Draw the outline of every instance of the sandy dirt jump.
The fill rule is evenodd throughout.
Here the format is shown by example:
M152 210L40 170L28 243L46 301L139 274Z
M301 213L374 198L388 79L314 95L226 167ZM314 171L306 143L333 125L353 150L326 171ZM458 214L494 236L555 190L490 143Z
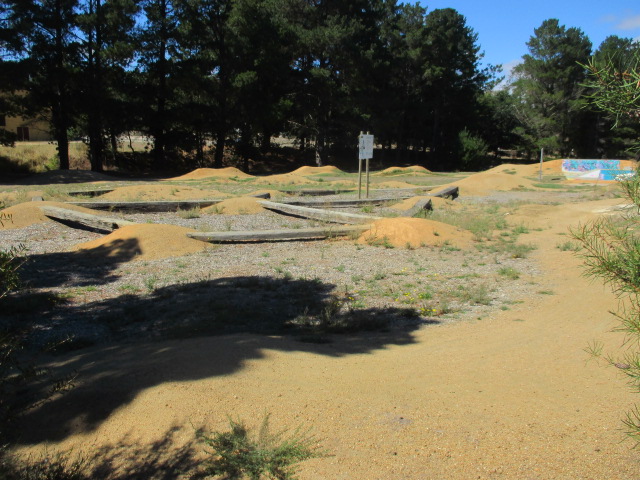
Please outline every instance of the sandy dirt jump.
M444 223L420 218L389 218L379 220L373 223L370 229L364 232L358 239L358 243L369 244L389 244L397 248L416 248L430 246L452 245L459 248L465 248L469 247L472 237L471 233Z
M125 226L116 230L110 234L95 240L77 245L74 248L83 254L105 258L116 258L123 257L139 261L185 255L201 251L208 247L205 243L188 238L186 234L194 230L172 225L140 224Z
M91 385L91 390L79 388L73 400L56 402L56 411L37 427L52 448L101 453L117 467L137 459L149 466L147 478L183 478L163 475L181 462L191 448L201 455L202 445L194 445L194 428L228 429L228 415L257 426L268 411L274 430L308 426L329 455L300 464L299 479L412 479L538 479L636 479L640 455L624 437L621 419L637 399L620 373L591 359L584 349L596 339L617 353L624 338L611 330L617 324L608 311L617 308L617 300L601 282L583 278L580 258L558 248L570 227L615 212L621 199L607 198L555 203L518 203L506 222L530 228L521 239L538 247L531 255L541 271L536 288L542 292L482 318L421 327L400 336L385 332L338 336L328 344L308 344L286 335L238 334L160 341L147 340L86 348L52 360L78 373L78 384ZM451 239L468 249L469 235L425 219L386 219L376 223L375 232L392 239L402 224L399 247L419 247L426 234L433 241ZM526 188L532 189L535 166L503 166L459 181L461 195L488 195ZM81 248L106 248L131 236L142 237L141 229L162 228L136 224ZM456 209L456 202L440 200L435 205ZM292 174L285 182L304 182L304 177ZM379 248L376 255L390 256L395 250ZM304 251L306 244L298 241L288 248ZM23 447L38 452L44 443ZM411 207L411 200L396 207ZM236 256L247 251L238 246ZM244 209L255 202L247 199ZM463 270L459 282L465 286ZM413 252L418 259L422 248Z

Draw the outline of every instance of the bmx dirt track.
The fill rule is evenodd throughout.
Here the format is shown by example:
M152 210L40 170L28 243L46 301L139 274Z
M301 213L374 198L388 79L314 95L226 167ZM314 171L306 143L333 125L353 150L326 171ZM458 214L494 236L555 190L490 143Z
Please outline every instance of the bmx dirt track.
M162 467L180 462L180 455L189 447L201 452L201 445L193 445L194 429L220 430L228 427L227 415L257 426L267 412L275 429L309 426L329 456L302 463L298 475L303 479L627 479L637 476L639 456L631 441L625 441L621 419L637 399L619 372L591 359L584 349L595 340L603 342L608 350L619 353L624 337L610 330L617 325L608 311L616 308L618 302L601 282L584 279L580 259L556 246L568 227L614 211L621 199L611 198L554 205L524 204L507 220L532 227L521 238L538 246L531 254L542 272L537 282L554 294L533 296L507 310L497 310L484 318L423 327L407 333L401 341L385 342L384 333L338 336L329 344L305 345L290 337L243 334L92 347L68 354L58 361L78 370L80 383L92 383L93 391L58 402L50 420L30 427L53 433L48 447L112 455L115 466L141 460ZM159 477L165 473L148 468L148 478ZM119 397L118 408L111 408L112 396ZM84 405L84 415L74 415L79 405ZM42 445L25 447L28 451L40 450ZM57 419L69 419L62 427ZM140 454L155 449L155 455Z

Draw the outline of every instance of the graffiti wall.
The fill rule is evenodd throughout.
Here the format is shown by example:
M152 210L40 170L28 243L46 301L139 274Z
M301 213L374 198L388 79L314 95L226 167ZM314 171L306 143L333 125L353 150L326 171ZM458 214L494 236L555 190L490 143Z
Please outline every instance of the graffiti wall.
M619 175L626 175L632 172L633 168L629 161L611 160L579 159L564 159L562 162L562 169L563 173L567 179L580 180L607 181L615 181Z

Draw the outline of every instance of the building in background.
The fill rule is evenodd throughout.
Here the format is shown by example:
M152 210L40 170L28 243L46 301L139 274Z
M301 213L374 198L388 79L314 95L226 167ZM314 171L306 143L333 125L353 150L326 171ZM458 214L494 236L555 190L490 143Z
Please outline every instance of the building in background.
M0 115L0 128L4 129L17 135L16 141L50 141L53 139L50 131L50 125L48 121L41 119L32 119L16 116Z

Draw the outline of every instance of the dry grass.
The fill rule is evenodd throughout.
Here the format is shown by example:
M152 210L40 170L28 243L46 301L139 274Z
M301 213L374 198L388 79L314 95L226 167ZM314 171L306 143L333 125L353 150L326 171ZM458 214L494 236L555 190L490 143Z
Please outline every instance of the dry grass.
M10 147L0 146L0 170L36 173L57 169L59 164L57 154L56 144L47 142L17 142L14 147ZM70 169L90 169L87 157L87 148L85 144L81 142L72 142L69 147Z

